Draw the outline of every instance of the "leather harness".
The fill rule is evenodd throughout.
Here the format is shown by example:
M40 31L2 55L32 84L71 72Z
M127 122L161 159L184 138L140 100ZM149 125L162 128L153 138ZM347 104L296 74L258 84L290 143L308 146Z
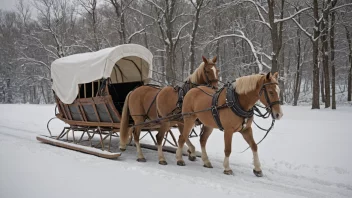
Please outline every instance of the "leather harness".
M238 95L235 90L235 89L232 84L233 83L229 83L219 90L213 95L212 100L211 112L215 122L220 130L223 131L224 129L221 123L220 116L218 110L226 107L230 108L233 113L242 118L243 118L242 127L241 132L246 126L246 124L248 119L253 117L254 113L254 108L252 108L248 111L244 110L240 105L238 97ZM265 83L267 84L263 84L259 94L259 97L264 91L265 97L265 98L268 104L268 108L271 109L273 105L278 104L280 104L280 101L271 102L270 100L267 92L265 86L271 84L275 84L273 83ZM220 93L225 89L226 87L226 102L224 105L218 106L218 101Z
M213 95L212 100L211 112L215 122L220 130L223 131L224 129L221 123L220 116L218 110L219 109L227 107L231 109L231 111L237 115L238 116L243 118L242 129L244 128L248 118L250 118L254 115L253 108L248 111L244 110L239 104L238 95L234 89L232 84L230 82L218 91ZM226 89L226 103L223 105L219 107L218 105L218 101L220 93L224 90L222 89Z

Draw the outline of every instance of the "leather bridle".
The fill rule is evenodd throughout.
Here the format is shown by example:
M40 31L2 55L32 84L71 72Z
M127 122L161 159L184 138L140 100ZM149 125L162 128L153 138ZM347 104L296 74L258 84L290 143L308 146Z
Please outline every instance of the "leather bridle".
M211 84L212 83L216 83L220 80L218 79L216 79L210 80L207 73L205 68L207 67L205 65L204 67L204 72L206 80L206 83L209 87ZM209 65L214 65L215 67L215 64L213 63L206 63Z
M268 95L268 92L266 88L267 85L275 84L278 85L278 83L274 82L270 82L272 83L267 83L263 84L259 93L259 97L261 96L264 91L264 95L267 103L266 108L270 110L271 112L272 110L272 106L277 105L275 104L280 104L280 100L279 100L272 102L271 103L270 99Z

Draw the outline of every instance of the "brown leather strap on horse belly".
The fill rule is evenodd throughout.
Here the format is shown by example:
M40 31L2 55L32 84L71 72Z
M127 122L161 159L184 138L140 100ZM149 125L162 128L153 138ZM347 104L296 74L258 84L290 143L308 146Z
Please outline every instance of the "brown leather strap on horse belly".
M221 123L220 116L218 110L218 99L220 94L224 88L224 87L222 88L213 95L212 102L211 112L215 122L216 122L217 125L220 130L223 131L224 129Z

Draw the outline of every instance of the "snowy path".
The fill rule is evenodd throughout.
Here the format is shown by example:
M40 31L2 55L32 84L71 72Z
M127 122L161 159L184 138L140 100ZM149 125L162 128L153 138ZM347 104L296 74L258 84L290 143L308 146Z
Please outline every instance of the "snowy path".
M282 121L278 121L273 131L259 147L259 156L261 160L264 174L264 178L257 178L252 174L251 151L241 154L235 153L247 147L240 135L235 135L230 163L235 175L227 176L222 174L223 146L222 132L214 131L209 140L208 153L214 169L204 169L200 158L195 162L190 162L186 159L186 167L177 167L174 154L164 153L169 164L165 166L157 165L157 152L149 150L143 150L148 162L139 164L135 159L135 147L129 147L118 160L108 160L40 143L34 138L39 134L46 134L46 121L53 115L53 105L0 105L0 197L94 197L99 196L136 197L201 197L348 197L352 197L352 162L349 151L349 145L352 135L349 128L352 115L352 107L346 107L335 112L327 110L313 111L306 107L284 107L284 116ZM62 125L57 120L53 125L53 129L58 131ZM261 138L263 134L255 130L255 135L257 140ZM198 139L194 137L192 141L199 147ZM265 125L268 121L260 121ZM297 130L302 126L304 130Z

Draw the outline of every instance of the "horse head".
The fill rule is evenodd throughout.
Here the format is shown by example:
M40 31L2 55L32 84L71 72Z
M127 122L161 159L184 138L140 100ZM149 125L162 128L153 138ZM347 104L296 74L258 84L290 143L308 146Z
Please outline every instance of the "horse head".
M283 115L282 109L280 103L279 96L280 98L280 89L278 85L278 74L277 72L273 74L270 71L265 77L264 82L261 86L261 89L259 93L260 100L267 108L271 110L273 118L277 120L279 120Z
M216 56L211 59L206 59L203 55L202 57L204 64L204 69L203 71L204 75L204 80L207 84L212 86L213 87L217 88L218 87L219 75L219 71L216 67L216 62L217 58Z

